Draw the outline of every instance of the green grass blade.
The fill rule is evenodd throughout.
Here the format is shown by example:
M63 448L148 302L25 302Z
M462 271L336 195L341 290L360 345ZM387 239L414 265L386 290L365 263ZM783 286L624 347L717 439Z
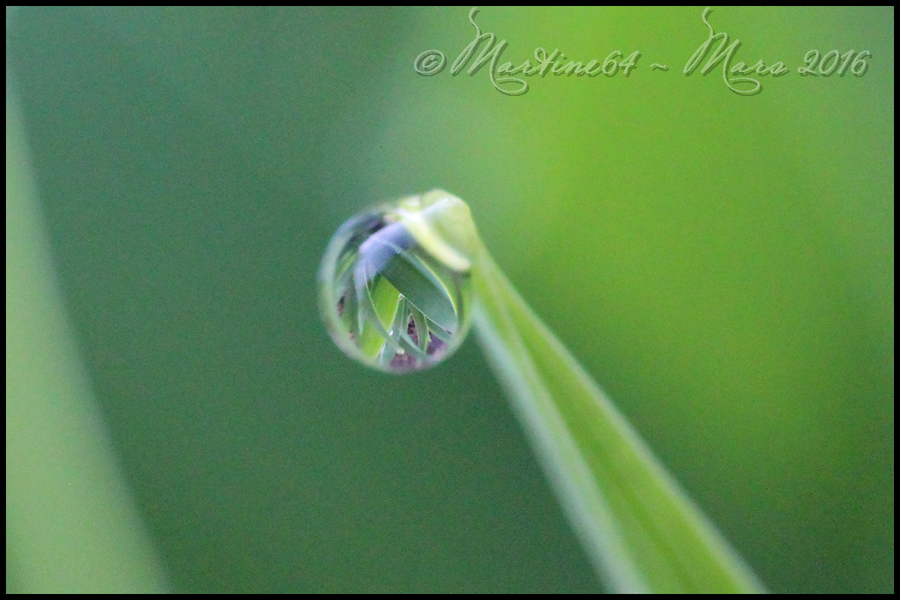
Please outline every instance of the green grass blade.
M475 302L473 313L474 326L493 368L513 399L515 408L534 444L544 468L595 568L612 590L622 592L761 592L761 584L685 493L577 361L526 304L483 248L472 271Z
M8 71L6 117L6 251L6 500L7 592L46 594L162 593L169 589L162 568L124 479L80 360L55 274L49 241L43 229L40 208L31 171L18 97Z

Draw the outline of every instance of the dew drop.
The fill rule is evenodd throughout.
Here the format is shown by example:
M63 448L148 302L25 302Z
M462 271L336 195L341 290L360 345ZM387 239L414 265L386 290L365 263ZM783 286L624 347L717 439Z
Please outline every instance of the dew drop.
M343 224L331 239L322 262L319 275L321 313L332 339L346 354L366 364L387 372L400 373L425 369L435 365L454 352L465 337L469 326L469 264L429 226L429 210L442 200L431 192L422 197L414 196L400 202L356 215Z

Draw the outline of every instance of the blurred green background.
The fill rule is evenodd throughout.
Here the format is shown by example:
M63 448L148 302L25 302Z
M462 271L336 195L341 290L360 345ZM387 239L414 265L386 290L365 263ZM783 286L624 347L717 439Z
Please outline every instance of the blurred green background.
M8 474L25 454L55 465L44 438L70 443L40 421L43 415L78 424L52 396L29 418L25 378L43 379L42 367L12 354L33 341L10 306L20 280L11 280L11 196L10 164L20 153L37 199L74 350L105 427L113 469L136 508L135 538L144 530L170 589L186 592L588 592L601 590L561 512L504 397L473 340L431 372L396 378L348 361L329 339L316 311L315 274L326 242L343 220L373 203L441 186L469 202L487 247L533 307L567 344L771 590L779 592L893 592L894 9L716 8L710 23L743 42L736 60L787 63L791 74L762 77L763 93L743 98L726 89L719 67L707 77L682 75L682 66L707 36L700 9L485 8L475 17L482 30L509 41L502 60L520 64L540 46L582 61L641 50L638 68L628 77L531 77L525 96L505 96L492 87L486 70L452 77L449 65L474 36L467 8L45 9L7 13L7 591L42 591L59 570L62 589L91 589L65 582L66 563L42 564L28 552L31 527L16 507L36 506L33 488ZM866 76L800 77L795 71L810 49L872 51ZM77 531L62 527L43 533L91 551L109 534L100 526ZM29 467L24 479L54 490L60 476L90 482L91 454L85 472ZM417 76L412 60L428 48L445 52L448 66L436 77ZM24 134L10 144L10 75Z

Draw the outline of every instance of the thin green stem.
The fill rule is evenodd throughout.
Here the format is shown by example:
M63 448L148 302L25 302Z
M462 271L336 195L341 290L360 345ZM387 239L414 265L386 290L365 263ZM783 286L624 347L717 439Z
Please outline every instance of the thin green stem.
M764 590L754 575L669 474L621 414L571 354L532 311L482 246L471 272L475 303L473 314L474 325L491 364L510 395L556 493L599 575L613 590L623 592L758 592Z

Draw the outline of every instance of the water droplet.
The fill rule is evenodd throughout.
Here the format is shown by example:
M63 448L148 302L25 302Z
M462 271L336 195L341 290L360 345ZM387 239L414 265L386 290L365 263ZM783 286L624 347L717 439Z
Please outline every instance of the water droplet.
M462 202L451 196L442 199L435 191L421 197L416 196L354 216L341 226L330 241L319 274L321 312L332 339L348 355L366 364L388 372L398 373L419 370L433 366L454 352L465 337L469 326L469 261L442 238L431 225L442 200Z

